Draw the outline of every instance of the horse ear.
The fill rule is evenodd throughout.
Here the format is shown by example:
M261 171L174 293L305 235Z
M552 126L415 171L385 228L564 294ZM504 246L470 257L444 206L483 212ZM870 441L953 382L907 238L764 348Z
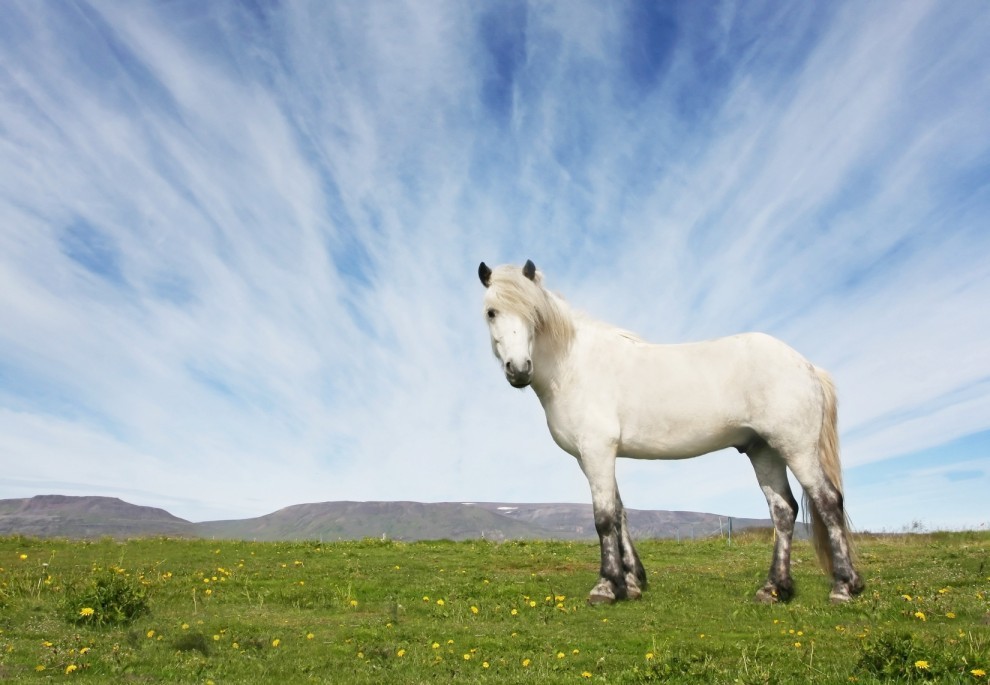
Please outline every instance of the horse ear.
M523 268L523 273L525 277L532 281L535 281L536 270L536 266L531 260L527 260Z
M481 262L478 269L478 274L481 282L486 288L489 287L491 281L490 279L492 272L490 268L483 262Z

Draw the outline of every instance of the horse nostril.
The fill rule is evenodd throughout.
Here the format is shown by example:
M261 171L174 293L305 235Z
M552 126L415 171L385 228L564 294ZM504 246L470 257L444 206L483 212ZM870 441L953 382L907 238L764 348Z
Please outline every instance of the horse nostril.
M506 361L505 364L505 369L506 373L510 373L512 372L511 361Z
M532 369L532 361L529 359L527 359L526 364L526 373L530 373Z

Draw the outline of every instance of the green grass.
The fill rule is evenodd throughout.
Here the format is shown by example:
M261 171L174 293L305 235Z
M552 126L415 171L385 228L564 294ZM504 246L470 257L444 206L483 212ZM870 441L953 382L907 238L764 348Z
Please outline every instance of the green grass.
M990 536L986 532L862 538L858 543L861 570L868 583L864 595L847 606L828 603L829 583L817 568L807 543L795 544L796 598L787 605L763 606L751 601L769 563L770 541L761 535L698 541L642 541L638 545L651 585L641 601L594 608L585 604L586 594L596 580L598 553L596 544L564 542L421 542L263 543L162 539L87 542L0 538L0 680L205 683L388 682L713 682L936 682L986 683L990 665Z

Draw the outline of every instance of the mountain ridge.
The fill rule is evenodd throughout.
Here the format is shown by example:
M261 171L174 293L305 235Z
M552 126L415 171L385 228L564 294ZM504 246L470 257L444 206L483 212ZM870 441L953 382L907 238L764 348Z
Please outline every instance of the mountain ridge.
M104 537L121 538L152 536L279 541L296 540L350 540L374 537L408 541L431 539L487 539L495 541L521 539L596 540L591 504L557 503L448 502L428 503L408 501L334 501L291 505L259 517L199 522L185 520L159 508L132 504L115 497L40 495L29 498L0 500L0 535L21 535L43 537L94 538ZM626 509L632 536L639 538L702 537L729 533L730 519L733 530L771 527L770 519L754 519L695 512Z

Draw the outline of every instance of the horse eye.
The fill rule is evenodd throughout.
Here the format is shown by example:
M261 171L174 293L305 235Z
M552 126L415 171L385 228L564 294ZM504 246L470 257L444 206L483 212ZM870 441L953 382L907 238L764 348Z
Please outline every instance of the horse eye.
M490 320L494 319L496 315L496 311L492 308L487 309L487 316Z

